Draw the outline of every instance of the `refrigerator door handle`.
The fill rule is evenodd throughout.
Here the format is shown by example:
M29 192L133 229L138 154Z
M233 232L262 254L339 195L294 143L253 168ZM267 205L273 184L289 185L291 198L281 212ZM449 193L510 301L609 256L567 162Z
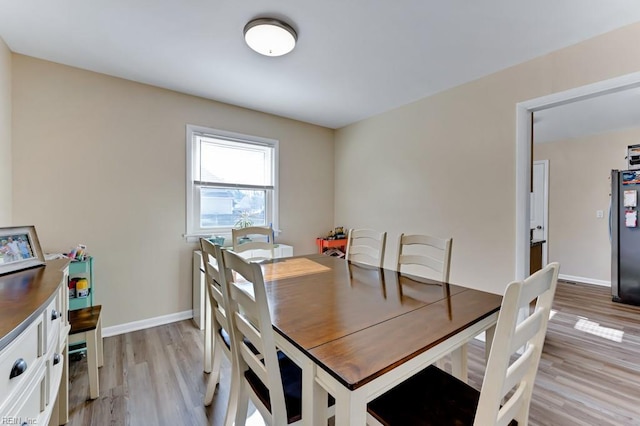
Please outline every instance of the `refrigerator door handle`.
M620 171L616 170L612 170L611 175L610 221L611 253L611 285L612 299L615 301L619 300L619 224L620 190Z
M608 226L609 236L610 246L612 243L612 225L613 227L612 220L612 196L610 196L610 200L608 214Z

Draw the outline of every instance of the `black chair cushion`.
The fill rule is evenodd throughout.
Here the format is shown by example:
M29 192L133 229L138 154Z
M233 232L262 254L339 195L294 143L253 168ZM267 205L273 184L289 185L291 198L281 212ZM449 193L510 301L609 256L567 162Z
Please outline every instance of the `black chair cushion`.
M302 371L294 362L281 352L278 352L278 358L281 376L284 392L288 423L292 423L301 419L302 403ZM269 391L259 378L255 374L252 370L247 370L244 375L251 387L268 410L271 411L271 407ZM332 406L335 402L334 398L329 395L328 405Z
M219 333L228 349L232 349L231 348L230 336L229 335L224 328L219 328L218 333Z
M396 425L409 426L413 425L430 426L472 426L473 424L480 394L476 389L434 366L430 366L423 371L410 378L368 404L368 412L384 425ZM514 421L509 425L513 426L518 424Z
M231 346L230 337L224 328L219 328L218 333L219 333L228 349L231 349ZM258 349L251 343L248 339L244 338L244 341L248 348L252 351L254 355L258 355L259 353Z

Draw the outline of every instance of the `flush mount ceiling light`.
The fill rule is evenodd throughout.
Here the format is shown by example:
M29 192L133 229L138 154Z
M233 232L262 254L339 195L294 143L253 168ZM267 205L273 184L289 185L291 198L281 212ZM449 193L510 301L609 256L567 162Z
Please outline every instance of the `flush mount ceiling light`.
M260 54L267 56L280 56L289 53L295 46L297 35L294 29L286 23L275 19L267 18L261 18L250 21L244 28L244 34L245 40L249 47Z

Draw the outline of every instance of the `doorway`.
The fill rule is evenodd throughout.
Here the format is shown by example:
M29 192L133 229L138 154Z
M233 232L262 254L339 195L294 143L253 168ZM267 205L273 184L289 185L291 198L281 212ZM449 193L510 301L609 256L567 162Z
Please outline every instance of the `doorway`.
M532 150L531 139L532 113L557 106L614 92L640 87L640 72L624 76L565 91L519 103L516 106L516 216L515 279L520 280L529 275L529 263L531 212L531 198L530 194L532 170Z

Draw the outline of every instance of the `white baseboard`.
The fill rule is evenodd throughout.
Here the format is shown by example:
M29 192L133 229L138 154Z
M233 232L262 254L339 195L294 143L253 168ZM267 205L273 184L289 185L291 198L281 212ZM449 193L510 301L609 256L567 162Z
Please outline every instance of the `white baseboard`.
M102 333L103 337L109 337L153 327L193 318L193 311L191 310L161 316L127 323L103 328Z
M560 280L564 280L573 282L591 284L608 287L611 287L611 282L609 281L593 279L584 277L574 276L559 274L558 277Z

